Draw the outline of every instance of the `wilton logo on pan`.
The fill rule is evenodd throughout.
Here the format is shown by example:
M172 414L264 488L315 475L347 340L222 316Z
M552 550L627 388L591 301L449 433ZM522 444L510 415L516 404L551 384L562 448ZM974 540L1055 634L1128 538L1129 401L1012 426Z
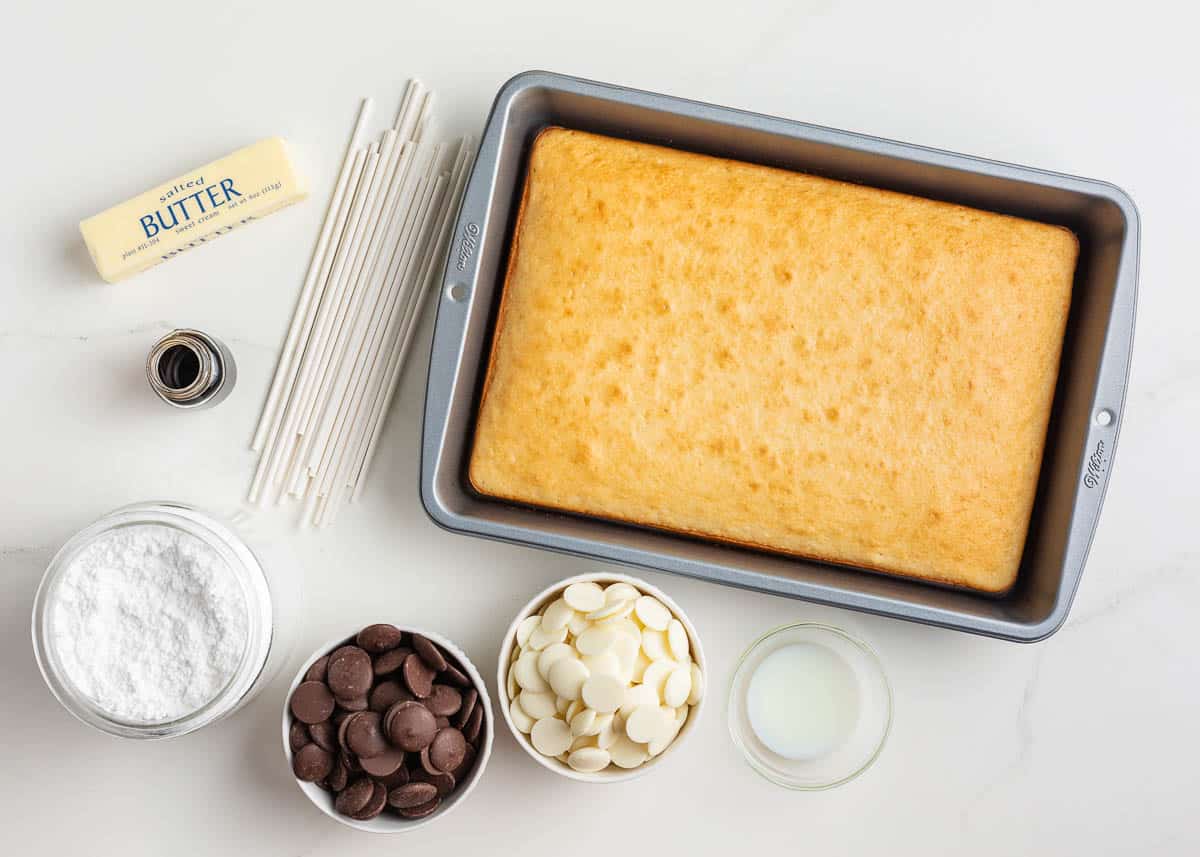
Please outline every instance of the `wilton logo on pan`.
M1086 472L1083 479L1084 485L1089 488L1095 488L1099 486L1102 474L1106 471L1105 445L1103 440L1099 440L1088 459Z
M464 271L468 262L475 251L477 247L477 240L480 230L479 226L473 222L468 222L464 230L464 234L461 240L457 258L456 269L459 271Z
M161 230L169 230L208 212L228 203L232 198L243 196L234 187L234 180L230 178L223 178L216 184L204 186L194 192L174 201L166 202L178 193L194 185L204 185L202 176L185 184L173 186L167 193L160 197L160 201L167 203L165 207L140 217L139 222L146 237L151 238ZM193 203L192 208L188 208L189 201ZM205 198L209 202L206 209Z

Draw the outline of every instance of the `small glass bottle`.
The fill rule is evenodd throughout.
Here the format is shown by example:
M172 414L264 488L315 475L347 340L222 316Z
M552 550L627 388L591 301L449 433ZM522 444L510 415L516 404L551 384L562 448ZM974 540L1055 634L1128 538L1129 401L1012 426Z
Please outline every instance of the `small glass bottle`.
M165 402L179 408L200 408L211 407L224 399L231 392L236 380L236 368L232 355L224 344L208 334L193 329L177 329L161 338L151 350L146 363L147 378L152 389Z

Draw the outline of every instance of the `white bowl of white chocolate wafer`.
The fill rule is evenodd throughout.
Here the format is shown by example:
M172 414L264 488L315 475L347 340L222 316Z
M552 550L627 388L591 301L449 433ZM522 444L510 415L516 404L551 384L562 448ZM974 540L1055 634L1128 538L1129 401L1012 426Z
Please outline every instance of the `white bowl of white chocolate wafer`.
M592 573L567 578L545 589L527 603L508 628L499 653L497 677L502 715L518 742L533 759L551 771L579 781L607 783L632 779L658 766L694 732L704 700L707 668L697 631L678 605L660 589L638 578L612 573Z

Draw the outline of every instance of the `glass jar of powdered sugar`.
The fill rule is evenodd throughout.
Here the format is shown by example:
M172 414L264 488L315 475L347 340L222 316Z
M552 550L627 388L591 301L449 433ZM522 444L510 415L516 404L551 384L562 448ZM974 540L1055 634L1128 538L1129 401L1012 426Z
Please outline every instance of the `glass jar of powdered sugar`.
M32 628L35 653L45 681L57 699L79 720L112 735L133 738L162 738L183 735L224 718L244 704L266 681L274 634L274 611L267 576L254 554L227 524L186 505L151 501L117 509L76 534L56 554L45 573L34 602Z

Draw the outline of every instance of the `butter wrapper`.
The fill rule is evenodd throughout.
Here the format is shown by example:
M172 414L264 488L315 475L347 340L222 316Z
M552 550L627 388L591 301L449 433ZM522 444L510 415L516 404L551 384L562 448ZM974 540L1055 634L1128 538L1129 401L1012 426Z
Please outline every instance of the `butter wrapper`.
M81 222L79 227L101 278L114 283L169 259L185 251L207 243L237 227L263 217L307 197L307 182L297 173L284 139L268 138L194 170Z

